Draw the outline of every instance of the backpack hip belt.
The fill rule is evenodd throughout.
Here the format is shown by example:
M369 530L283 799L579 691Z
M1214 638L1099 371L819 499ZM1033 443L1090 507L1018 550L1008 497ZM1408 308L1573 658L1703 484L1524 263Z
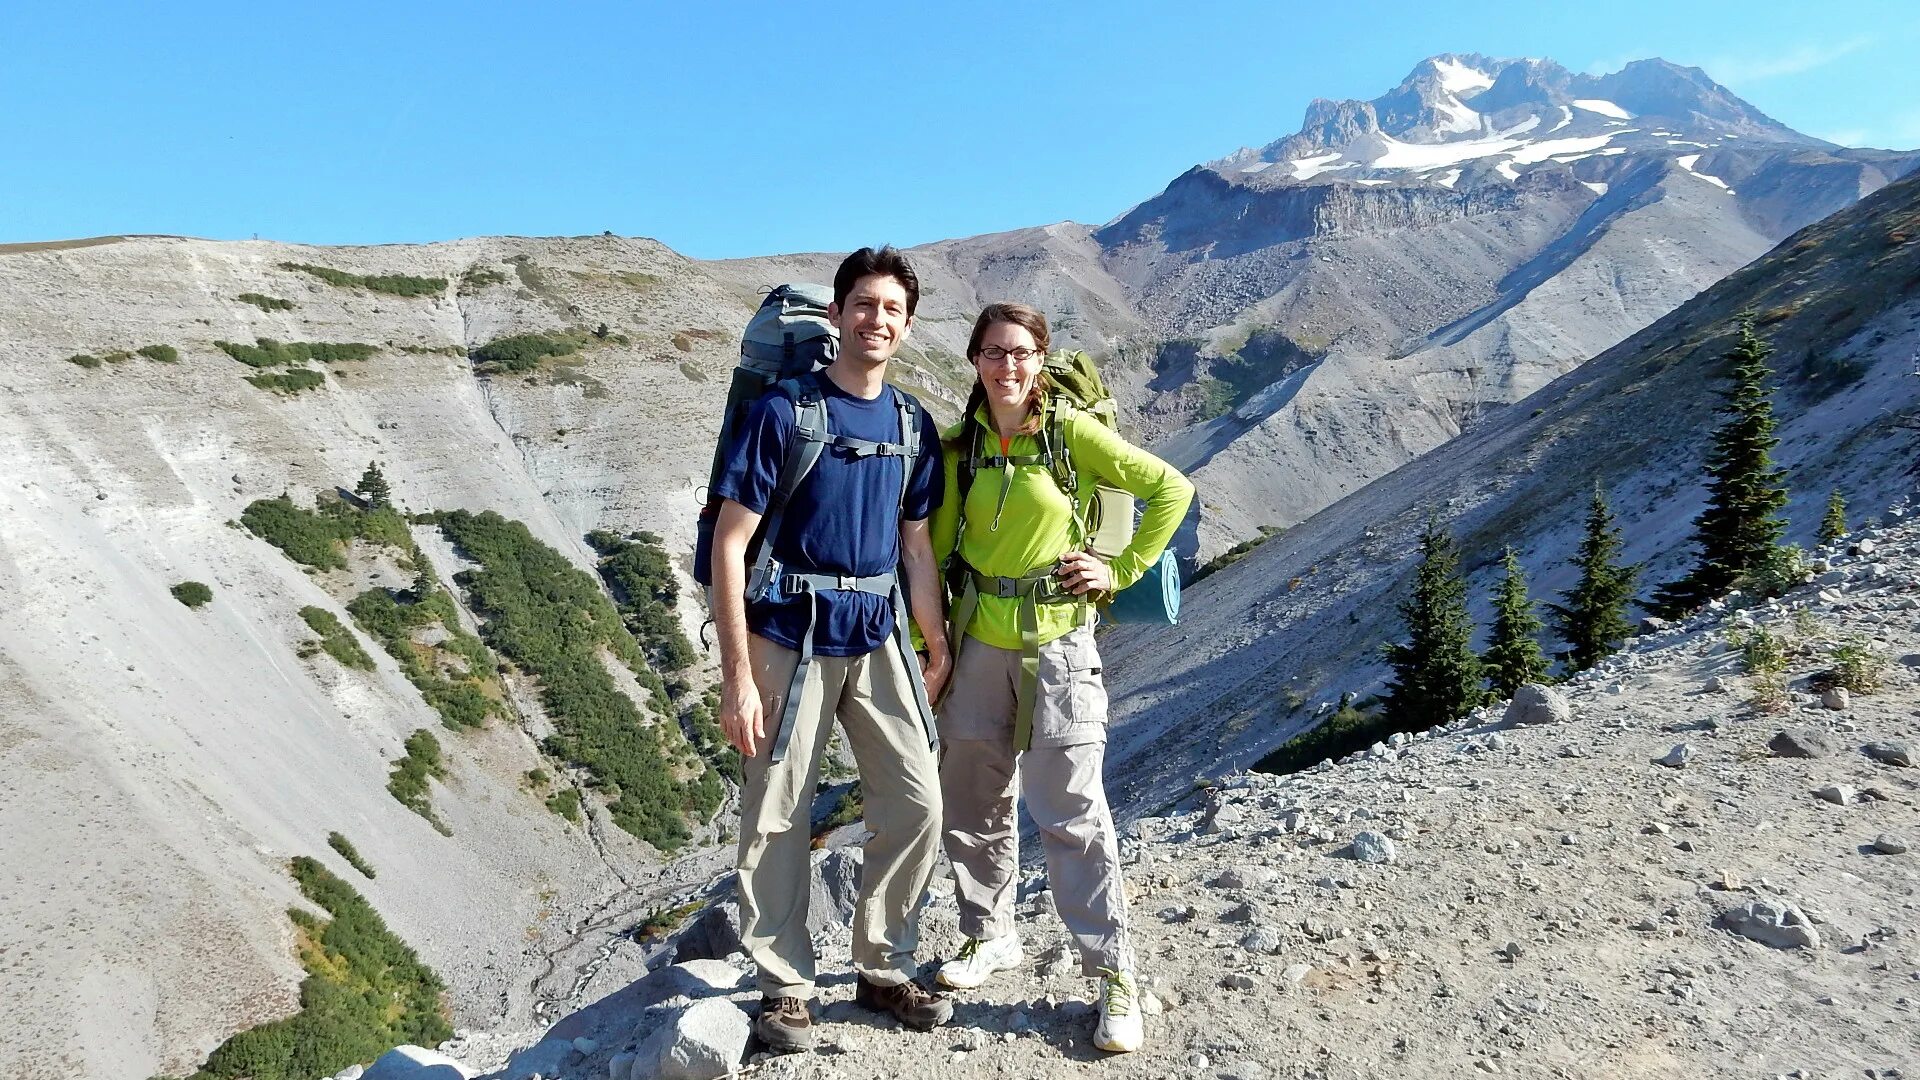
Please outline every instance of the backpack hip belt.
M1067 592L1051 568L1019 577L987 575L963 563L965 577L961 592L954 604L949 632L950 648L957 662L958 652L982 595L1019 600L1018 622L1021 638L1021 676L1017 691L1013 744L1016 751L1031 749L1032 725L1037 703L1039 663L1038 607L1043 604L1087 604L1088 597Z

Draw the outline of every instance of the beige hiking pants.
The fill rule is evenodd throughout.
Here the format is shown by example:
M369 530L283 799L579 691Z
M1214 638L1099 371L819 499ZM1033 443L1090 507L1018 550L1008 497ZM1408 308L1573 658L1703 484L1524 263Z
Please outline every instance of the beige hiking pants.
M743 941L757 966L759 988L765 996L813 997L816 957L806 924L810 880L808 819L823 750L837 718L857 762L864 795L865 823L873 835L865 845L852 933L854 967L874 982L895 986L915 977L918 911L935 865L941 807L935 756L918 713L909 671L892 641L860 657L815 656L805 682L792 739L780 764L769 762L775 730L799 653L750 633L749 656L769 729L755 757L744 760L738 874Z
M953 868L962 934L985 940L1014 932L1013 903L1019 859L1015 804L1021 794L1040 832L1055 906L1074 939L1085 975L1134 967L1115 829L1102 784L1107 702L1091 627L1083 627L1042 646L1031 750L1016 755L1013 733L1021 655L969 638L960 648L951 690L940 712L942 796L945 808L944 847Z

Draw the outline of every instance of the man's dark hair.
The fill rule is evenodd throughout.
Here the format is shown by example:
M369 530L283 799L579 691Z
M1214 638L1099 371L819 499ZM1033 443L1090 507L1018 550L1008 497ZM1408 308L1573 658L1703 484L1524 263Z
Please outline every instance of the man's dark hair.
M887 276L896 279L905 289L907 315L911 318L915 312L919 295L919 284L917 276L905 256L889 244L878 248L864 247L854 252L843 261L835 275L833 285L834 303L842 309L857 280L870 276Z

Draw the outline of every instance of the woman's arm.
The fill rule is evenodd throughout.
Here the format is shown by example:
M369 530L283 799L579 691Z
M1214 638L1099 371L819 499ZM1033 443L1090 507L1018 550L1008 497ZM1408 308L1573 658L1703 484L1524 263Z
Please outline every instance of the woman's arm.
M1130 544L1110 562L1113 592L1134 584L1160 556L1184 519L1194 494L1194 487L1181 473L1156 456L1129 443L1090 414L1077 410L1069 419L1066 432L1077 469L1089 472L1146 502L1146 510Z

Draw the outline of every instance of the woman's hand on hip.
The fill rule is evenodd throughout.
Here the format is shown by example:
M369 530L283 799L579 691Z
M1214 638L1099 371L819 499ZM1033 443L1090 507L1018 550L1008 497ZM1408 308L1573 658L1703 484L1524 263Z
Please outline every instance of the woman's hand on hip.
M1112 574L1109 565L1090 552L1074 551L1062 556L1055 572L1061 579L1063 587L1075 595L1083 595L1093 591L1110 592L1112 588Z

